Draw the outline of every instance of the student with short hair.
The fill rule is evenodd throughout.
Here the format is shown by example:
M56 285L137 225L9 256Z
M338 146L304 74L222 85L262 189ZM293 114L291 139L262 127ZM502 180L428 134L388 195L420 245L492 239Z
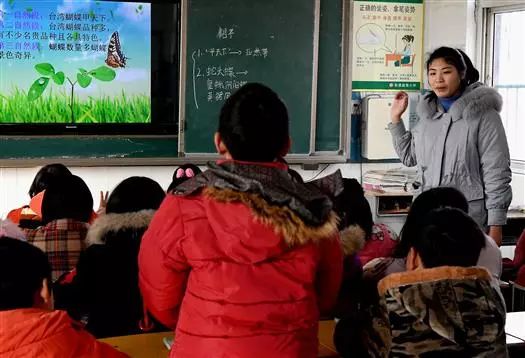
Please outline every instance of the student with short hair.
M28 193L31 200L30 204L10 211L7 216L9 220L23 228L35 228L41 225L42 220L40 211L41 197L43 195L43 191L53 182L64 176L73 175L68 168L62 164L58 163L54 163L43 166L37 173L31 185ZM38 209L34 207L38 205Z
M390 356L489 357L507 357L505 334L505 305L498 287L487 270L480 267L475 267L481 250L485 244L485 235L474 220L461 210L450 208L431 210L414 228L415 238L408 243L410 247L407 262L407 272L391 274L379 282L378 287L382 303L386 309L391 330L391 343Z
M40 249L20 240L4 237L0 237L0 357L37 357L41 358L64 357L88 357L97 358L128 357L105 344L98 342L90 335L81 329L79 325L71 320L65 311L52 311L53 306L51 288L51 267L46 256Z
M418 195L412 204L401 232L400 236L400 240L394 252L394 259L378 259L372 262L364 268L371 274L368 276L375 276L379 279L391 273L404 271L406 267L405 261L413 241L418 239L415 230L422 219L427 214L434 209L450 207L455 208L467 213L469 206L468 202L464 195L457 189L450 187L437 187L428 190ZM500 250L492 238L485 234L485 244L480 253L477 263L477 265L487 268L496 280L500 278L502 271L502 258Z
M70 287L64 287L73 295L66 304L74 318L85 321L87 330L98 338L136 334L160 328L148 324L149 318L145 312L138 284L138 264L137 260L141 239L155 213L165 196L165 192L157 182L149 178L136 176L125 179L115 187L107 201L106 213L98 217L90 227L86 237L86 250L81 253L76 270L76 274Z
M320 312L329 312L335 304L341 280L342 268L342 253L338 237L336 216L333 212L331 200L314 185L304 183L288 172L288 166L281 160L290 147L288 112L285 105L275 92L263 85L252 83L244 86L231 96L222 107L215 143L218 152L224 159L210 165L208 170L177 187L176 195L168 194L155 216L142 241L139 257L139 282L146 306L155 317L176 332L170 357L317 357L317 335Z
M48 256L51 264L53 283L61 276L75 268L81 251L85 249L84 241L89 227L89 222L93 208L93 199L88 187L80 177L73 175L63 177L49 184L45 192L42 203L42 226L35 229L25 229L27 241L43 250Z

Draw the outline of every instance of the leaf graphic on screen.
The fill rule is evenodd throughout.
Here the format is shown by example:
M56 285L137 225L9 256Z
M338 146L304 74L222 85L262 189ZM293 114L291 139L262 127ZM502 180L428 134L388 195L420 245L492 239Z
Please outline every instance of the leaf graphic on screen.
M51 76L55 74L55 70L53 66L51 64L47 63L40 63L35 66L35 69L42 75L47 76Z
M65 76L64 72L58 72L52 76L53 81L58 85L60 85L64 84L65 80Z
M28 93L28 99L31 101L38 99L40 97L47 87L49 83L49 78L43 77L41 77L35 81L32 85Z
M92 77L88 74L77 73L77 79L79 84L82 88L86 88L90 85L92 81Z
M112 69L108 67L104 66L102 66L98 68L89 72L89 74L98 80L108 82L114 80L116 76L116 72Z

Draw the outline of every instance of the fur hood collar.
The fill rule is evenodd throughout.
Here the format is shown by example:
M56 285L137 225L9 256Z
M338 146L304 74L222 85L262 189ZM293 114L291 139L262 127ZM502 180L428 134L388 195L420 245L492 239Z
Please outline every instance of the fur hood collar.
M495 89L486 86L480 83L475 83L468 86L460 97L453 104L449 111L450 115L455 119L464 118L474 118L478 117L485 112L489 110L493 110L500 112L502 108L502 100L501 96ZM441 113L438 109L438 101L434 93L432 92L425 95L418 105L418 112L421 117L433 118L437 114Z
M119 214L115 213L104 214L97 218L91 226L87 234L86 241L87 246L95 244L105 244L104 238L107 233L112 232L116 232L127 229L144 229L148 227L156 211L154 210L143 210L138 212L122 213Z
M344 254L346 256L350 256L356 254L364 247L366 234L362 228L358 225L351 225L346 228L340 232L340 237Z
M203 195L218 202L226 203L239 202L244 204L250 208L256 220L262 223L273 227L276 234L281 235L288 246L292 247L305 244L309 242L318 242L324 239L333 239L337 232L338 218L336 214L332 211L324 222L317 226L308 225L291 209L287 206L279 206L274 204L270 204L259 195L254 193L242 192L229 189L220 189L213 187L208 187L203 191Z

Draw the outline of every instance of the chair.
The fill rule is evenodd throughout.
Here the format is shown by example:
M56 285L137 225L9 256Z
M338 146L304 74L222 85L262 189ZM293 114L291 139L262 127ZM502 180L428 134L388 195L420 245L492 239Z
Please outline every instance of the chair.
M401 64L402 67L411 67L412 71L413 74L413 68L415 57L416 55L414 54L412 55L411 56L410 62L409 62L405 64Z

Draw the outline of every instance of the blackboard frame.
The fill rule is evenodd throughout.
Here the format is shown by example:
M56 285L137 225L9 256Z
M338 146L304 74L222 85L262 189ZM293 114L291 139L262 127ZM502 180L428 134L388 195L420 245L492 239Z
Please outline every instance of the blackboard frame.
M312 88L312 100L309 146L309 154L289 154L286 159L291 163L343 163L348 161L350 148L349 137L350 114L348 109L351 104L350 96L351 90L350 74L351 56L349 56L351 36L351 28L350 24L351 12L350 0L342 0L341 68L340 85L340 119L339 148L335 151L316 151L316 141L317 119L316 113L317 105L317 88L319 72L318 67L321 6L321 2L327 0L315 0L313 59ZM195 162L204 162L217 159L217 155L210 153L187 153L185 149L185 114L186 93L188 42L187 37L189 0L181 0L181 37L180 41L181 47L180 69L179 126L179 137L178 150L180 155L188 161Z

